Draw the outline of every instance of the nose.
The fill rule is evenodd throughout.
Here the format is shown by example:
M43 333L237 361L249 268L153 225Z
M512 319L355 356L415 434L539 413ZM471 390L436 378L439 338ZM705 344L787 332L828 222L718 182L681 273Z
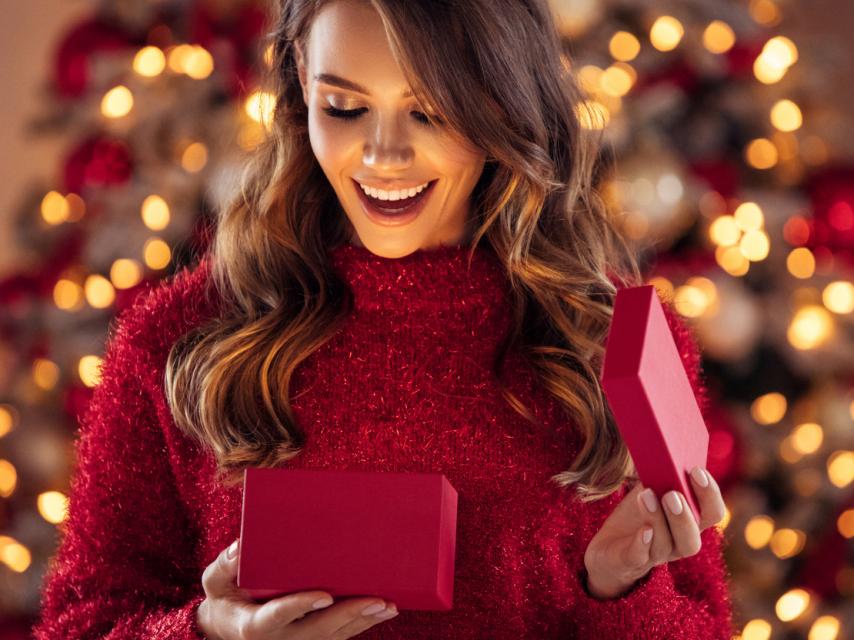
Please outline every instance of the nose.
M377 174L393 173L404 170L411 166L414 153L411 145L403 128L397 126L396 119L392 118L380 118L369 141L364 145L363 160L365 166L374 169Z

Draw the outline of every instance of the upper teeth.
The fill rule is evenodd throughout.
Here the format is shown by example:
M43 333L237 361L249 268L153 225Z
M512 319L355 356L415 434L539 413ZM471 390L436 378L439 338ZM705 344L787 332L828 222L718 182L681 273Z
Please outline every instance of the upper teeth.
M398 190L388 191L371 187L368 187L360 183L359 184L365 193L375 198L382 200L390 200L392 201L412 197L427 187L430 182L405 190Z

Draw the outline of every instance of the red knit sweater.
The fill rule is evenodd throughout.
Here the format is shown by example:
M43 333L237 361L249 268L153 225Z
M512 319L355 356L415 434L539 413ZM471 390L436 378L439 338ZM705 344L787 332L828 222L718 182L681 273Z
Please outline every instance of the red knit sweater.
M454 607L448 612L405 611L357 636L367 640L638 638L703 638L729 640L733 633L722 534L713 526L702 533L702 550L695 556L657 566L619 599L599 600L586 593L583 557L587 544L627 490L626 486L608 499L586 504L548 479L568 467L578 447L577 435L558 402L549 396L519 356L509 359L508 382L545 426L533 427L506 404L490 371L492 353L511 322L506 279L494 255L481 247L469 272L464 247L423 249L399 259L382 258L361 247L346 245L333 251L334 264L355 292L355 308L343 329L298 368L291 389L295 413L307 437L306 447L288 466L385 471L441 471L459 494ZM164 366L170 346L180 335L212 314L218 296L204 296L210 265L204 258L195 270L186 269L140 297L111 326L101 380L80 425L77 459L62 540L44 581L41 619L34 629L36 639L186 639L203 637L194 622L203 595L201 576L206 566L239 535L242 487L226 489L213 483L213 457L175 428L164 394ZM669 306L667 316L703 411L707 404L697 344Z

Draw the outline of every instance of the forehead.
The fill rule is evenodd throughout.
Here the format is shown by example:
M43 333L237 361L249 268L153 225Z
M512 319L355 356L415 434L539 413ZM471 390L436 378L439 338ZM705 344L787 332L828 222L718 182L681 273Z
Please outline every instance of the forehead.
M365 87L370 91L390 92L399 96L401 91L409 88L402 71L394 59L380 16L367 1L336 0L325 5L315 17L311 30L308 46L309 63L313 74L326 73L344 77Z

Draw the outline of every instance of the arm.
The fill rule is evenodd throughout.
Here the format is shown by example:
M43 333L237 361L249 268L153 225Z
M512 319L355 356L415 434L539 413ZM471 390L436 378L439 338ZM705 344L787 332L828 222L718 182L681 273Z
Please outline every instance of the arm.
M108 344L101 377L80 424L80 434L76 444L76 468L71 483L67 520L61 525L63 536L56 554L49 565L43 587L41 618L34 628L35 640L88 638L185 640L204 638L196 624L196 611L204 596L195 560L195 541L178 498L164 438L150 398L155 389L145 353L130 342L130 331L120 322L116 338Z
M600 599L589 593L583 557L590 541L629 489L625 484L618 492L598 502L583 504L573 495L571 509L581 515L580 521L568 522L567 526L572 528L564 550L571 568L566 595L569 630L577 638L624 638L658 640L677 638L728 640L734 636L725 562L722 556L723 534L714 526L701 532L702 547L696 555L656 566L619 596L611 599ZM669 304L664 304L665 313L700 407L705 415L708 405L707 393L701 375L699 349L689 328L679 318Z

